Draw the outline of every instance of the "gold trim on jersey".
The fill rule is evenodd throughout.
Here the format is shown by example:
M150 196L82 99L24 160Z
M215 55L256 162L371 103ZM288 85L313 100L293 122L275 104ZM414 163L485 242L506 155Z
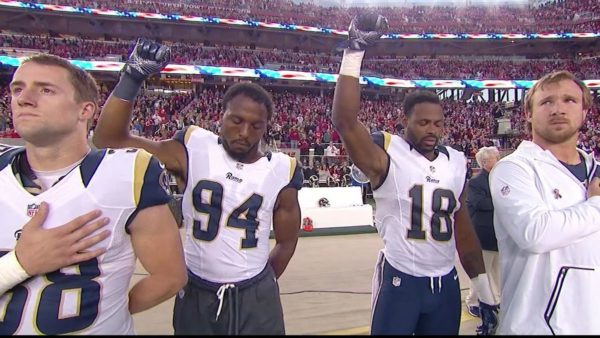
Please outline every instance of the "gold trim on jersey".
M290 166L289 177L289 181L291 181L294 175L295 170L297 165L297 162L295 157L290 157Z
M58 318L59 320L76 317L80 316L81 307L82 307L81 303L82 295L82 288L71 288L67 289L61 289L61 297L58 314ZM67 296L70 293L75 293L76 301L77 302L76 311L74 314L63 315L64 313L63 305L65 305Z
M151 158L151 154L144 150L140 149L136 155L135 161L134 172L134 178L133 182L134 186L134 201L136 206L139 204L141 196L141 191L143 186L144 180L145 175L149 165Z
M14 293L10 291L8 291L2 296L6 296L4 297L0 297L0 322L4 322L4 321L8 307L8 305L11 301Z
M392 135L384 131L382 133L384 137L384 150L387 151L391 142L392 136Z
M194 131L199 129L199 127L197 126L190 126L186 131L184 138L184 144L188 144L187 143L193 132Z

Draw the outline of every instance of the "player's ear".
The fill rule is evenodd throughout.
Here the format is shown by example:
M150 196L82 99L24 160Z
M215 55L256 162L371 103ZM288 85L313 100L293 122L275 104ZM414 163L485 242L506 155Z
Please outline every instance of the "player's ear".
M93 118L98 108L96 104L93 102L89 101L87 102L83 102L82 105L82 109L81 109L79 114L79 118L83 120L89 120Z
M531 110L530 110L526 108L525 109L525 116L526 122L527 122L531 123L532 115L532 114Z

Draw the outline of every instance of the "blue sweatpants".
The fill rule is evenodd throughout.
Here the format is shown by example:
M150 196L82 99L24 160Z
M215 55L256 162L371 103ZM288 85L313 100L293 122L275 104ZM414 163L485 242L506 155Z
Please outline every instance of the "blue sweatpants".
M377 267L376 272L380 278L374 278L374 292L373 309L371 331L371 335L458 335L461 315L461 306L460 289L457 272L455 268L443 277L415 277L394 269L384 258Z

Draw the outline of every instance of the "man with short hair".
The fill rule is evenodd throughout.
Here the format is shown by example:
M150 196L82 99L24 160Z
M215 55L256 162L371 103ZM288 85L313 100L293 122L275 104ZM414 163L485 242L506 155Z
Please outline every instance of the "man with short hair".
M404 101L404 113L407 118L405 137L377 131L371 135L358 119L360 104L360 71L365 49L377 42L387 28L387 21L383 16L369 13L358 15L350 24L348 46L345 50L335 91L332 120L352 161L370 179L376 204L375 224L384 242L384 249L380 252L373 280L373 308L371 334L424 334L457 335L460 327L461 307L460 287L454 263L457 250L463 267L480 292L482 323L478 328L480 334L492 334L497 324L496 311L481 253L481 249L465 207L466 158L463 153L438 144L444 125L444 113L438 96L435 92L417 91L407 95Z
M169 197L163 184L164 171L156 160L143 150L90 149L87 137L88 126L98 107L98 90L94 79L86 72L64 59L50 55L37 55L23 61L14 74L10 84L11 104L15 128L25 141L25 147L5 147L0 150L0 210L3 227L0 236L0 256L17 258L10 264L21 272L14 276L15 269L11 270L9 290L0 294L1 314L0 335L27 334L134 334L132 314L151 308L172 297L186 281L181 239L174 219L168 207ZM130 287L130 282L136 266L136 256L149 274ZM95 232L101 225L109 230L111 234ZM0 284L5 284L7 275L0 272ZM60 250L59 239L66 250ZM40 236L50 240L40 240Z
M598 165L594 158L576 147L579 131L592 106L591 94L586 85L568 71L559 71L542 76L527 93L523 104L532 139L521 143L515 151L498 162L490 174L490 187L494 208L494 223L498 244L502 274L500 324L498 331L502 334L596 334L600 332L600 323L597 319L597 309L600 299L596 269L600 266L600 184Z
M130 135L128 128L135 97L143 82L149 75L159 72L169 61L169 47L140 39L131 55L120 81L107 102L99 119L94 141L98 145L121 147L141 147L156 155L175 176L184 195L182 203L186 232L185 251L189 282L175 300L173 323L176 335L187 334L285 334L283 314L277 281L286 268L295 251L300 225L300 210L298 202L298 191L303 184L302 169L295 159L283 153L262 152L260 147L273 113L273 103L270 94L257 84L241 83L229 87L222 100L222 123L219 135L193 125L177 133L172 140L153 141ZM271 251L269 239L272 227L276 244Z
M475 156L480 169L479 173L468 181L467 204L469 214L481 245L483 258L486 271L489 275L491 291L494 298L494 303L500 303L500 267L498 253L498 247L494 229L493 217L494 211L489 185L489 174L492 169L499 159L499 152L497 148L492 146L479 149ZM471 285L469 293L465 300L469 314L478 318L480 312L478 300L478 293L475 285Z

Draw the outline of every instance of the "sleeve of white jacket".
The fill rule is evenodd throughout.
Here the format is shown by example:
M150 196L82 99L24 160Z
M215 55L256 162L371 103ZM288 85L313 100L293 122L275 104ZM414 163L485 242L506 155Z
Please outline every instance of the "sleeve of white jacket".
M513 162L503 161L497 164L490 177L490 189L495 210L496 226L501 226L516 243L522 249L538 254L548 252L571 244L600 230L600 196L594 196L583 202L562 210L550 210L536 188L535 180L533 171L525 168Z

